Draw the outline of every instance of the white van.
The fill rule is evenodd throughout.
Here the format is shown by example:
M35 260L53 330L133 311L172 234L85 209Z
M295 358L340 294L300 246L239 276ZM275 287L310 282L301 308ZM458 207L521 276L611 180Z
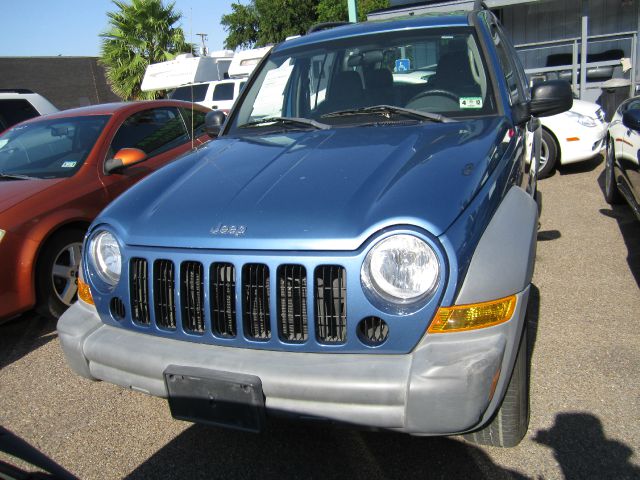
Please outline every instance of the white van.
M179 87L169 93L168 97L172 99L193 102L215 110L221 110L228 114L234 102L247 80L247 78L239 78L216 81L196 83Z

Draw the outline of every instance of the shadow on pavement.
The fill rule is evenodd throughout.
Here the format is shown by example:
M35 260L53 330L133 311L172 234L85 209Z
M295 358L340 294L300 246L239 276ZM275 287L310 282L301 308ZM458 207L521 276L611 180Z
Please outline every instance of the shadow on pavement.
M602 154L597 154L592 158L586 161L583 161L566 165L561 165L557 168L560 175L569 175L590 172L594 170L603 163L604 158Z
M530 288L529 299L527 307L527 352L529 372L531 372L532 361L538 330L540 306L540 292L536 285L532 284Z
M569 480L578 479L640 479L640 468L630 463L629 459L633 453L632 449L624 443L613 440L607 439L604 433L601 422L598 418L588 413L562 413L557 415L554 426L548 430L541 430L536 433L534 441L553 449L555 457L560 465L565 479Z
M6 323L0 324L0 370L49 342L56 337L56 321L52 319L46 319L32 312L28 312Z
M600 209L601 214L611 218L615 219L617 223L627 248L627 262L637 284L640 288L640 222L628 204L624 203L618 205L611 205L609 209ZM604 195L604 170L598 178L598 183Z
M298 423L281 419L269 419L267 430L258 435L194 424L158 451L128 476L128 480L174 478L216 478L225 479L248 478L272 479L295 478L347 479L388 479L392 478L413 479L441 478L464 479L526 479L526 475L500 467L480 448L455 438L417 437L390 432L361 431L340 426L309 422ZM531 285L528 310L528 350L530 361L536 340L540 305L540 294L537 286Z
M412 479L445 478L492 479L497 478L526 479L522 474L499 467L481 449L457 440L446 438L420 438L385 432L364 432L317 424L293 424L283 420L270 422L269 431L258 435L198 425L193 425L151 457L128 476L127 479L199 478L224 479L252 478L269 479L386 479L393 478Z

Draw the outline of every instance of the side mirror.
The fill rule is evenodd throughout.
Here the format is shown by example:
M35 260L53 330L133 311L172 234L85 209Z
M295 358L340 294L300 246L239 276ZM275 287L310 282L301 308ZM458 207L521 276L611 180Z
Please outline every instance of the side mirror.
M622 120L623 125L628 128L635 131L640 132L640 109L631 109L624 112Z
M147 159L146 153L142 150L135 148L122 148L116 153L114 157L105 161L104 169L106 174L116 173L125 168L139 163Z
M205 117L205 130L208 135L213 138L218 136L220 132L221 128L224 123L226 119L226 115L222 111L218 110L214 110L207 113Z
M531 92L531 114L536 117L542 117L555 115L567 111L572 107L573 101L573 96L570 84L562 80L551 80L534 85Z

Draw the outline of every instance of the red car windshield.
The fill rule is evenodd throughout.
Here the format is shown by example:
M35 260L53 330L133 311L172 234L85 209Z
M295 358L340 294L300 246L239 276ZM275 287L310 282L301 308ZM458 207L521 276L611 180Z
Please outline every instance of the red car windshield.
M57 178L70 177L82 166L107 122L110 116L105 114L100 116L85 116L51 119L44 119L36 122L15 126L0 136L0 176L21 176L41 178Z

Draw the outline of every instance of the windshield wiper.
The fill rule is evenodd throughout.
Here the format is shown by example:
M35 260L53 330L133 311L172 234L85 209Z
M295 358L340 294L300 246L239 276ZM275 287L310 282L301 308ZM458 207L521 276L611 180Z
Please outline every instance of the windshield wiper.
M262 126L270 124L277 124L297 126L310 127L322 130L331 128L329 125L310 119L294 117L268 117L262 119L246 123L239 126L238 128L248 128Z
M446 123L456 121L443 115L388 105L377 105L375 106L366 107L355 109L350 109L337 111L322 115L322 118L327 118L354 115L379 114L389 118L395 114L402 115L420 120L428 120L440 123Z
M17 179L22 180L26 180L37 179L37 177L27 176L29 175L16 174L6 173L0 172L0 178Z

